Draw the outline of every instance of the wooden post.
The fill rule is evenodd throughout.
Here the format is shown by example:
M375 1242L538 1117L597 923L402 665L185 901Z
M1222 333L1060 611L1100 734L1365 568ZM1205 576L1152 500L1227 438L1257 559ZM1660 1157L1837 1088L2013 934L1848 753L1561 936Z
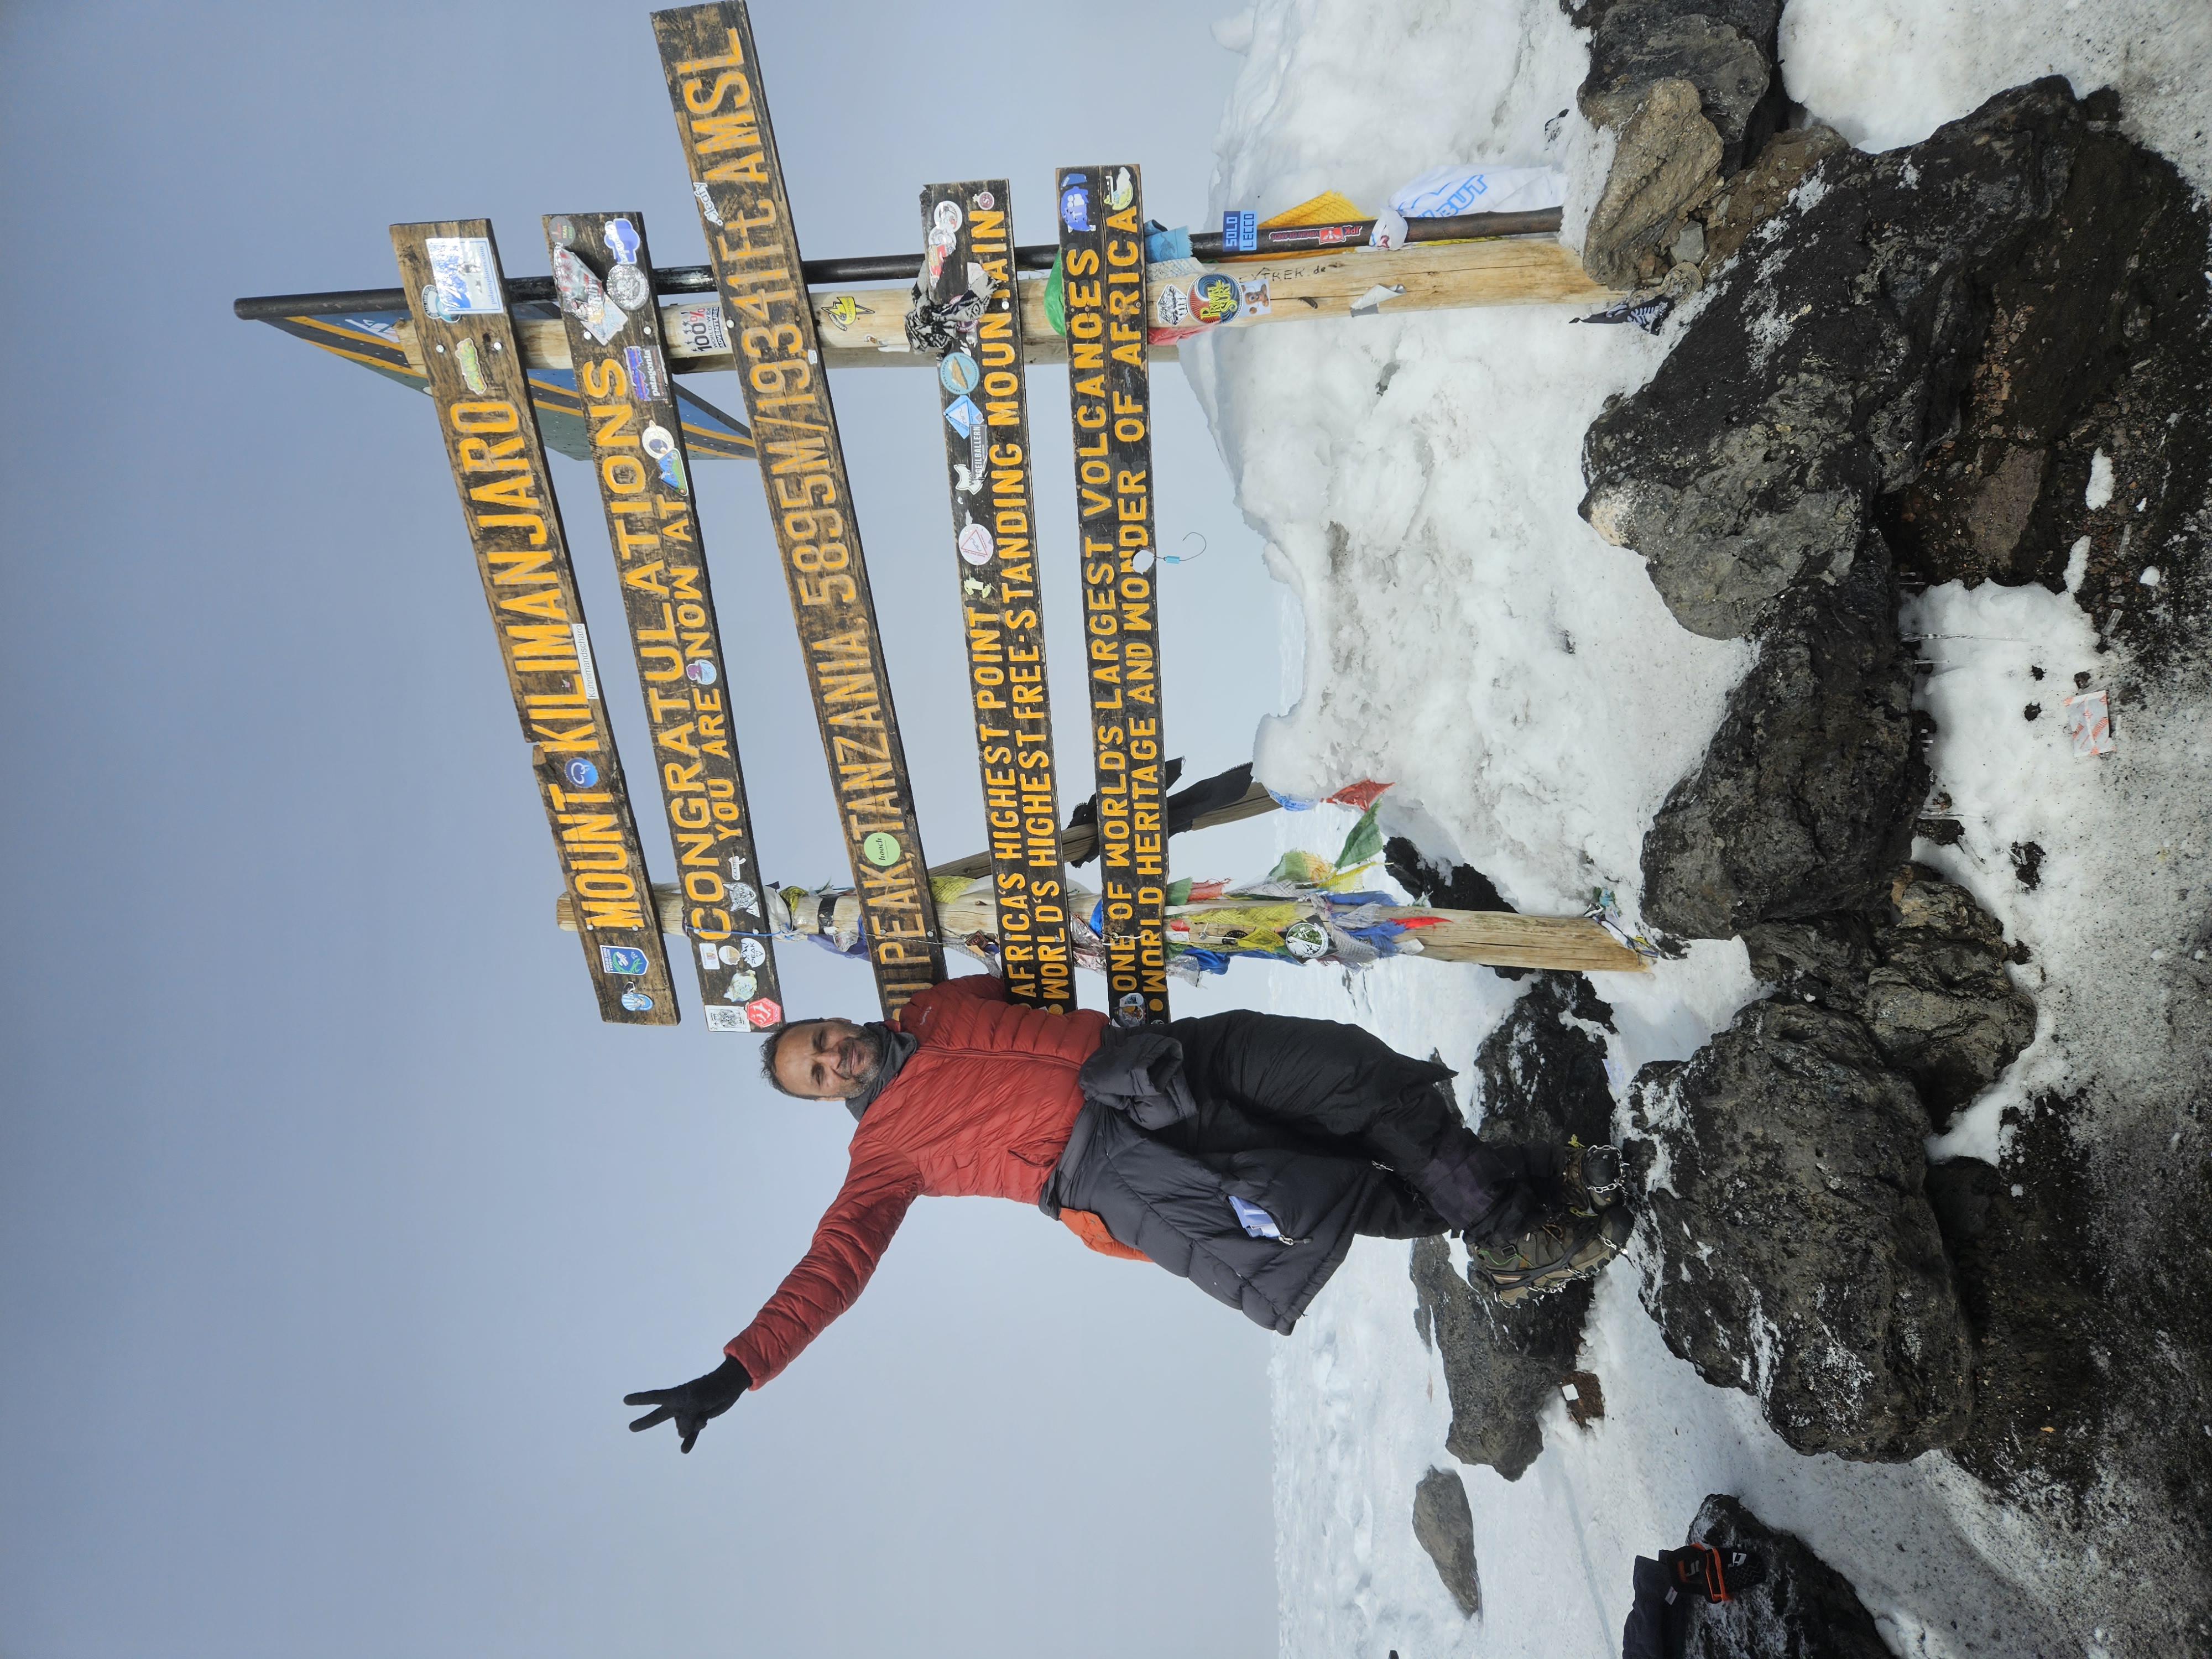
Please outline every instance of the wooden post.
M661 933L647 910L650 882L597 676L582 607L504 293L501 266L486 220L392 226L391 234L418 339L428 343L424 366L507 674L567 884L588 931L585 951L603 1020L638 1024L675 1024L679 1019Z
M1075 445L1079 542L1095 763L1111 1012L1125 1025L1169 1019L1164 909L1167 870L1160 652L1153 582L1157 578L1141 180L1136 166L1059 169L1055 178L1070 354L1069 394Z
M687 903L682 931L693 953L708 1030L744 1031L781 1024L781 998L733 724L752 687L723 648L694 500L689 457L660 336L649 251L641 213L555 215L544 221L550 253L562 281L562 315L653 740L653 762Z
M834 412L747 13L738 0L653 13L656 38L720 294L744 366L743 389L855 886L864 898L871 960L886 1015L944 975L943 955L908 777Z
M921 193L922 223L934 268L927 298L939 304L973 292L968 272L978 270L992 286L981 316L939 356L939 430L945 444L956 554L951 565L959 589L994 885L999 899L1000 964L1011 999L1066 1013L1076 1007L1047 666L1021 321L1014 290L1008 181L994 179L929 185Z

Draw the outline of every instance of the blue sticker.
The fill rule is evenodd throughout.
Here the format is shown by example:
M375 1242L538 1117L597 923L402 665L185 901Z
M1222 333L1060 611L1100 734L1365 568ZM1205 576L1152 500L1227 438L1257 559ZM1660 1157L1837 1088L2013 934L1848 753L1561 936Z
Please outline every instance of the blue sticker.
M1072 232L1090 232L1088 193L1085 174L1068 174L1060 198L1060 211L1065 225Z
M660 374L659 363L654 355L635 346L623 347L623 355L633 391L641 398L658 400L665 396L665 386Z
M944 417L964 438L978 431L983 423L982 413L968 396L963 394L945 408Z
M603 970L610 974L631 976L641 976L648 973L650 964L646 953L639 948L602 945L600 951Z
M580 757L572 759L562 768L564 775L571 784L580 788L589 788L599 781L599 774L596 766L587 760Z
M1255 252L1257 248L1257 216L1255 211L1232 210L1224 211L1222 223L1221 250L1224 254Z
M635 1012L650 1012L654 1006L653 998L636 989L624 992L620 999L621 1006L626 1010Z
M608 222L603 230L603 239L618 264L635 264L641 243L639 234L627 218L617 218Z
M945 389L957 394L964 394L975 389L980 380L980 371L973 358L963 351L956 350L946 356L940 364L940 380Z

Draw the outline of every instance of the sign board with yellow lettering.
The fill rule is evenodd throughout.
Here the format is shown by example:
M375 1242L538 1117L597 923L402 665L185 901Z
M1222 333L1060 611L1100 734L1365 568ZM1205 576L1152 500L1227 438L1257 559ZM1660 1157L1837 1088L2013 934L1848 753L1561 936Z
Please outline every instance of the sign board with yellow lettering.
M392 236L428 383L522 731L530 744L539 792L580 923L602 1019L630 1024L676 1024L679 1018L645 863L593 661L591 644L488 221L395 225Z
M1104 941L1112 1015L1127 1025L1168 1019L1165 924L1167 834L1158 618L1143 215L1139 168L1118 165L1057 170L1054 207L1060 221L1091 710L1097 788Z
M656 39L729 331L848 854L864 915L864 934L883 1009L888 1015L944 975L943 950L846 468L745 7L731 1L653 14Z
M744 1031L777 1026L784 1017L765 898L732 723L751 694L750 675L732 662L722 646L695 505L690 456L670 376L642 215L633 212L548 215L544 225L593 469L616 562L653 745L652 759L674 849L684 902L680 930L692 949L708 1030Z
M1017 300L1008 182L1000 179L929 185L921 196L927 258L924 301L931 311L951 496L954 556L986 811L1000 964L1009 999L1064 1012L1076 1007L1046 661L1022 326Z

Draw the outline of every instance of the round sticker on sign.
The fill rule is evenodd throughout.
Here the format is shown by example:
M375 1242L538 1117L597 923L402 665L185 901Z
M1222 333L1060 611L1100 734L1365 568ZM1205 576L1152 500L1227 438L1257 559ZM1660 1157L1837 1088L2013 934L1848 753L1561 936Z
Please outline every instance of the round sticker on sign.
M686 663L684 672L687 678L702 686L710 686L715 684L718 678L718 672L712 662L702 659L697 659Z
M1182 292L1170 284L1159 289L1156 302L1156 313L1159 325L1164 327L1173 328L1182 325L1188 315L1188 307Z
M957 544L962 558L973 566L980 567L989 562L994 556L994 545L991 533L981 525L971 522L959 535Z
M1146 1005L1144 997L1139 993L1133 992L1121 994L1117 1002L1117 1022L1125 1026L1142 1025L1146 1018Z
M757 968L763 966L766 960L766 949L759 940L749 937L740 941L739 950L747 967Z
M1189 289L1189 303L1194 319L1202 324L1213 325L1227 321L1237 314L1241 301L1237 281L1219 272L1207 272L1194 281Z
M741 1004L754 1000L757 988L757 981L753 975L741 971L732 975L724 996L730 1001Z
M975 390L980 381L980 371L973 358L964 351L956 350L948 355L940 363L939 374L941 382L947 390L956 394L965 394Z
M887 868L899 861L903 849L897 838L886 832L878 831L868 835L862 842L862 854L868 860L880 868Z
M1285 944L1291 955L1299 961L1311 960L1325 953L1329 943L1327 934L1318 923L1310 920L1303 920L1290 924L1282 930Z
M563 775L572 785L579 788L590 788L599 781L599 769L592 763L580 757L572 759L562 768Z
M653 1000L650 995L635 990L623 992L620 999L621 1006L629 1012L650 1012L654 1006Z
M761 998L747 1004L745 1012L749 1022L757 1030L779 1024L782 1018L782 1010L773 999Z
M949 233L957 232L963 222L962 210L955 202L947 200L939 202L933 210L933 227Z
M650 297L650 286L641 268L633 264L623 264L612 267L605 281L605 288L608 295L626 312L635 312L646 304Z

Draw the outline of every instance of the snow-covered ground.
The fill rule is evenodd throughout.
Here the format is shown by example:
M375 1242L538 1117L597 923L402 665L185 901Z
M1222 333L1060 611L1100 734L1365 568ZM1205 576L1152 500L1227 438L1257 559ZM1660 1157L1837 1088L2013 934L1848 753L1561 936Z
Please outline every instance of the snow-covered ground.
M1577 516L1581 435L1608 394L1642 384L1673 338L1571 325L1547 307L1394 317L1221 336L1182 355L1276 576L1287 586L1285 714L1262 724L1257 767L1277 790L1314 797L1363 775L1396 781L1385 823L1482 868L1522 910L1571 914L1602 885L1634 914L1639 844L1656 805L1704 750L1750 648L1695 638L1673 623L1634 556L1604 545ZM1600 1288L1584 1362L1606 1382L1607 1416L1586 1431L1551 1413L1543 1456L1516 1483L1468 1468L1485 1611L1463 1620L1411 1532L1413 1490L1429 1466L1451 1467L1440 1367L1415 1331L1406 1245L1364 1240L1273 1364L1277 1540L1285 1655L1599 1654L1617 1651L1633 1554L1676 1542L1705 1493L1730 1491L1845 1571L1900 1654L2031 1652L2050 1634L2051 1543L1936 1455L1895 1467L1798 1456L1768 1430L1748 1395L1710 1388L1665 1350L1623 1263ZM2125 1017L2121 964L2183 955L2207 832L2185 807L2206 800L2212 744L2189 711L2131 717L2112 762L2075 760L2056 719L2023 722L2029 665L2044 668L2054 706L2077 669L2110 670L2070 595L1953 586L1914 601L1905 631L1934 636L1924 701L1943 729L1934 759L1966 833L1956 848L1916 850L1976 895L2035 956L2022 981L2042 1009L2038 1042L1937 1152L1990 1151L2002 1107L2065 1078L2077 1048ZM1562 166L1586 198L1603 155L1573 106L1587 52L1555 1L1267 0L1214 30L1248 59L1223 126L1213 205L1273 212L1331 188L1371 209L1403 180L1446 159ZM2149 0L1792 0L1781 29L1791 94L1869 149L1911 143L2005 87L2053 70L2124 91L2130 128L2205 185L2212 5ZM1357 978L1277 973L1268 992L1278 1011L1358 1019L1405 1051L1441 1050L1470 1089L1473 1054L1521 988L1483 972L1397 960ZM1705 944L1644 980L1598 985L1616 1009L1616 1086L1649 1060L1686 1057L1757 991L1740 944ZM1343 822L1329 809L1281 820L1285 843L1330 851ZM2021 888L2006 849L2030 839L2051 850L2040 889Z

